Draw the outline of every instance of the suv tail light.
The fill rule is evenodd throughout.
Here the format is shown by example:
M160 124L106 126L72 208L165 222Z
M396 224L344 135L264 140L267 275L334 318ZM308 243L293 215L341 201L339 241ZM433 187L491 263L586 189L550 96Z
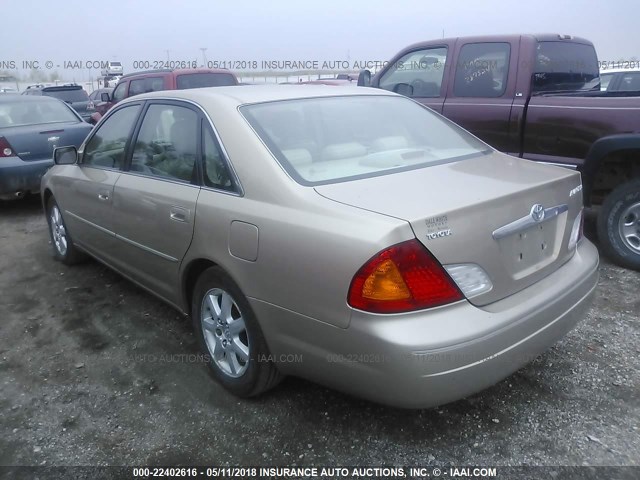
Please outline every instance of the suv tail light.
M14 156L16 155L11 146L8 142L4 137L0 137L0 158L5 157L9 157Z
M348 304L354 308L375 313L399 313L435 307L458 301L464 298L460 290L442 266L417 240L413 239L390 247L378 253L360 268L351 282L348 297Z

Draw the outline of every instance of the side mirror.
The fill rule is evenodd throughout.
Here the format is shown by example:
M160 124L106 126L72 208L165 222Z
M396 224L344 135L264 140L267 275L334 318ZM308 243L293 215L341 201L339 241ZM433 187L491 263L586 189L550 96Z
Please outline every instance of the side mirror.
M365 69L366 70L361 70L358 76L357 86L361 86L368 87L371 85L371 73L370 71Z
M414 90L412 86L406 83L399 83L395 85L394 86L392 90L393 92L404 96L411 97L413 94L413 90Z
M76 146L66 146L64 147L58 147L54 149L53 158L54 156L54 163L57 165L69 165L76 164L78 160L78 154Z
M101 93L101 101L104 102L110 102L111 100L109 93L105 92Z

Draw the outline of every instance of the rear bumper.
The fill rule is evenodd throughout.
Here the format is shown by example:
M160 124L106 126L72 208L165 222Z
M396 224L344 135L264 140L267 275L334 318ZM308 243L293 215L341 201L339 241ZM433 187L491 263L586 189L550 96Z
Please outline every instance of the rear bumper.
M5 196L13 195L17 192L32 192L36 193L40 191L40 187L41 179L44 174L53 164L53 159L28 161L24 161L17 157L9 157L1 159L0 164L0 195Z
M252 305L260 321L272 354L283 373L302 376L335 388L382 403L407 408L424 408L457 400L495 384L534 359L567 333L587 313L598 279L598 252L591 243L584 239L571 260L555 272L530 287L507 298L481 308L475 307L466 301L432 310L402 315L374 315L354 310L349 328L341 329L253 299Z

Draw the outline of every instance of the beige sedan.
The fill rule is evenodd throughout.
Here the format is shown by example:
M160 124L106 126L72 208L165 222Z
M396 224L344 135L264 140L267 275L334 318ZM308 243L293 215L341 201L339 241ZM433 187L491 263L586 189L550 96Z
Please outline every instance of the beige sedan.
M214 377L227 389L240 396L256 395L274 386L283 375L297 375L375 401L403 407L426 407L459 399L500 381L552 345L584 316L597 281L598 254L594 246L582 237L582 201L580 175L572 171L538 164L501 154L434 112L404 97L378 90L315 86L244 86L151 93L121 101L93 130L82 146L56 149L55 164L42 179L42 193L56 258L70 265L89 254L189 316Z

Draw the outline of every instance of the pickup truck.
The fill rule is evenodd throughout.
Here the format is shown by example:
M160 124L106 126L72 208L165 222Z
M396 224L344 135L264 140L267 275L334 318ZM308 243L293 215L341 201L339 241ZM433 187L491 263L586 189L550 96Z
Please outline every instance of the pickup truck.
M522 158L577 169L582 173L583 189L582 194L586 206L598 206L598 236L604 252L614 261L629 268L640 269L640 92L609 92L600 90L599 64L594 45L587 40L566 35L500 35L441 39L414 44L402 50L372 77L369 71L360 72L358 85L382 88L408 96L449 118L500 151Z

